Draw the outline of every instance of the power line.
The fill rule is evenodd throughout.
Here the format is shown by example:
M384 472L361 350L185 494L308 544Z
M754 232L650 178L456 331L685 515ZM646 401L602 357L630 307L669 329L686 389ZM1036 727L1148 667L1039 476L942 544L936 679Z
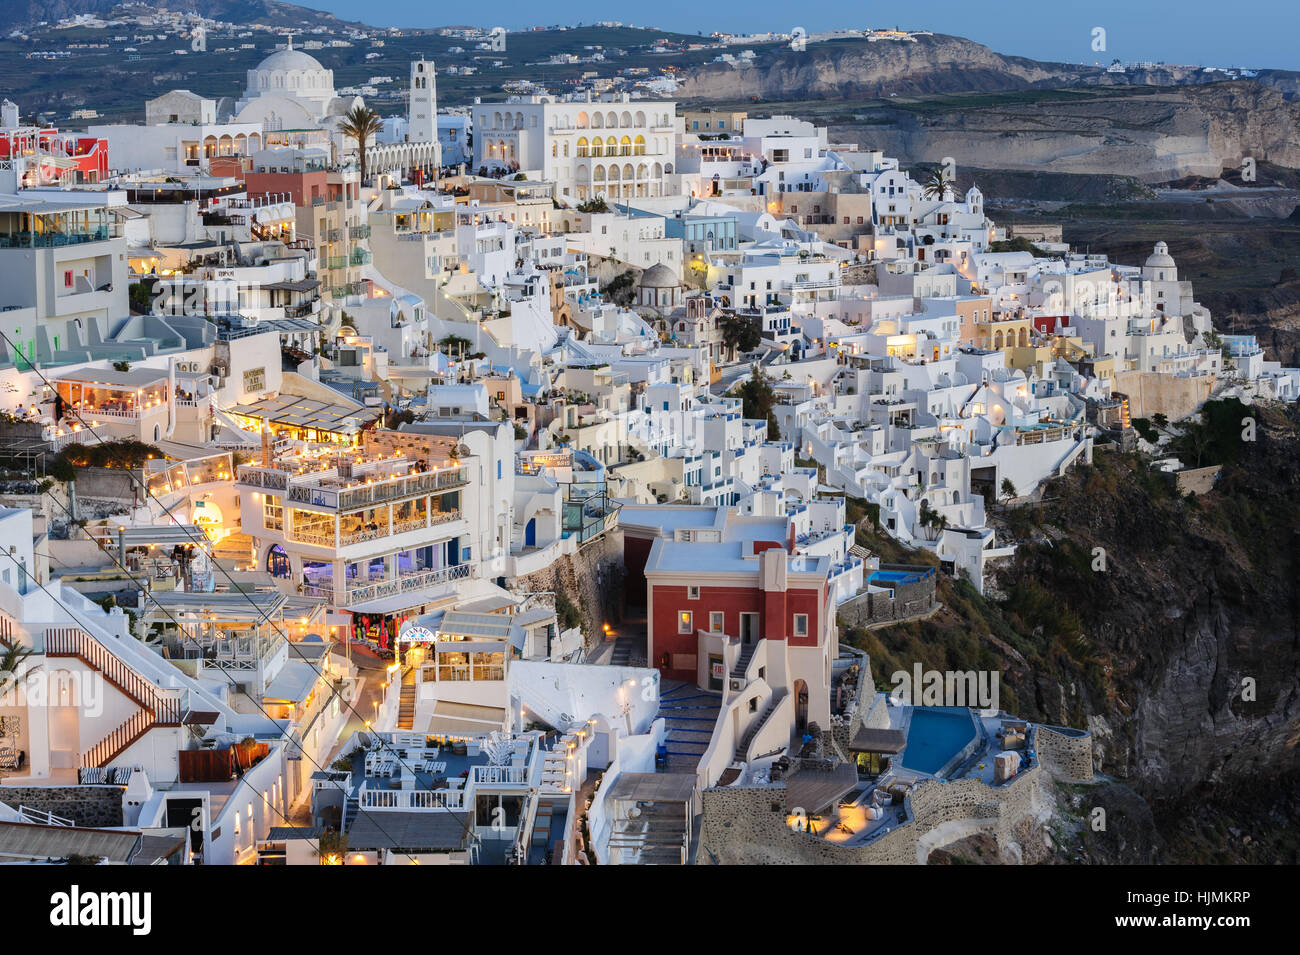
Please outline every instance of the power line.
M92 630L93 631L94 627L88 624L77 616L68 605L61 600L52 593L31 574L27 572L25 566L19 563L16 557L6 550L0 549L20 569L20 573L24 573L31 578L36 585L59 606L66 611L75 623L79 624L88 635L94 638ZM267 803L285 822L292 825L292 821L282 812L279 809L272 800L266 799L264 797L263 802ZM239 776L237 779L237 784L242 785L247 785L254 793L260 797L261 795L247 780L244 776ZM251 695L245 694L264 715L273 722L275 722L273 716L272 718ZM308 755L308 759L319 769L321 769L320 765ZM229 679L232 684L237 686L229 676L229 674L223 669L223 674ZM316 845L317 852L319 855L320 849L319 838L317 838ZM129 570L123 566L123 570L130 574ZM292 740L287 741L292 745ZM250 818L250 825L252 824L252 820ZM120 561L118 566L122 566ZM379 828L383 829L376 824L378 829ZM389 835L385 831L384 835ZM306 755L305 750L303 755Z
M209 542L205 532L202 540L196 539L186 525L177 519L173 511L150 491L146 483L136 476L132 468L123 468L124 473L143 490L146 498L154 501L190 539L191 543L201 545ZM389 749L398 763L410 773L413 779L417 778L414 769L403 758L400 751L376 732L369 735L383 749ZM229 573L214 557L211 564L225 576L233 592L240 593L260 614L260 609L250 594L243 590ZM92 435L102 443L107 443L74 406L67 406L71 412L86 429ZM47 388L57 391L39 368L29 362L29 369L38 375ZM368 729L369 723L355 708L350 700L344 699L345 705ZM471 838L476 837L463 816L460 821L465 834ZM4 331L0 329L0 337L13 348L15 344ZM305 660L321 678L326 675L311 661ZM288 642L292 642L290 633L280 627L280 633ZM268 621L274 629L274 621Z

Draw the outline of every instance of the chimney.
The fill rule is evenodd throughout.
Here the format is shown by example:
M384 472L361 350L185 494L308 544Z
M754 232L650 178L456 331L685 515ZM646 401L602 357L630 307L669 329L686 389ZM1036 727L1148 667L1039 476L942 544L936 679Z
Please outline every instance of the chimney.
M271 445L269 428L264 421L261 431L261 442L262 446L261 451L261 466L270 468L271 464Z

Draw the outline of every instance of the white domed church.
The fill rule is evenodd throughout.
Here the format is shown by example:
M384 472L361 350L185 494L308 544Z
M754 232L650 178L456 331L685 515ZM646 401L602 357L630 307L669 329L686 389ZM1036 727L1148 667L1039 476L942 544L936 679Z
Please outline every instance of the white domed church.
M334 128L337 119L353 106L363 103L360 97L338 97L334 87L333 72L307 53L292 48L292 36L288 46L271 54L248 72L245 92L236 105L235 121L243 123L262 123L264 130Z

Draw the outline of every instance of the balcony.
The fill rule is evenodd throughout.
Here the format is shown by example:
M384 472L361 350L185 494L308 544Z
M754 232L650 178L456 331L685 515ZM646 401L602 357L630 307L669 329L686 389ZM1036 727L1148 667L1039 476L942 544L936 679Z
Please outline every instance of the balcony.
M43 233L24 232L0 233L0 248L17 249L51 248L77 245L87 243L105 241L122 236L119 227L106 227L86 231Z
M336 476L317 478L307 475L291 483L289 473L278 469L243 465L238 470L238 483L274 491L287 491L286 497L289 502L306 504L342 511L349 511L433 492L453 489L468 484L468 469L462 466L409 474L348 487L350 481ZM439 514L452 512L433 512Z
M309 302L293 305L288 305L284 307L284 314L286 318L302 318L311 316L317 312L319 303L317 299Z
M370 251L363 249L354 249L351 254L349 263L353 266L362 266L371 264L373 256Z
M318 597L332 602L337 606L348 606L384 597L393 596L419 591L435 585L470 577L471 564L464 563L432 571L400 576L393 579L351 584L346 589L341 601L336 598L336 589L329 585L306 585L303 589L304 595Z
M370 238L372 228L368 225L361 225L359 226L353 226L349 227L348 231L350 239L355 240L365 240Z
M329 270L338 270L346 268L348 263L347 256L337 255L335 256L330 256L324 259L325 268Z

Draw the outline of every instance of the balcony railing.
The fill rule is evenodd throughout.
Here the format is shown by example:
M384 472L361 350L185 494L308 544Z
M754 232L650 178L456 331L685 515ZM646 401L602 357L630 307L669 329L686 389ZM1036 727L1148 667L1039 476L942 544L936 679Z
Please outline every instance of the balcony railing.
M362 249L354 249L351 254L350 259L350 264L354 266L361 266L370 264L372 261L372 255L368 250Z
M371 234L371 227L368 225L362 225L358 226L353 226L349 227L349 237L354 240L358 240L369 239Z
M402 576L391 580L377 581L348 587L342 604L337 602L335 588L329 585L306 585L303 589L304 595L322 598L340 605L349 605L389 596L395 596L421 590L437 584L470 577L471 565L466 563L427 572Z
M377 810L407 810L422 809L463 811L466 807L466 791L462 789L412 790L372 789L363 784L358 793L359 808Z

